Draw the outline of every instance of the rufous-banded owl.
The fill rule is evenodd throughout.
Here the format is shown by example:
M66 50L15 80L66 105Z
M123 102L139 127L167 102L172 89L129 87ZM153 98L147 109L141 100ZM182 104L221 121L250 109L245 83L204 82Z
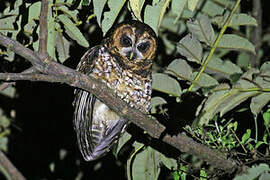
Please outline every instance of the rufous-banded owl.
M109 88L113 89L115 93L132 107L136 108L145 113L149 112L151 95L151 66L156 54L157 46L157 39L153 30L147 25L141 22L135 20L123 23L110 30L108 35L101 44L92 48L85 53L78 65L77 70L83 73L93 77L105 83ZM117 141L119 137L123 132L128 122L111 110L101 101L92 94L78 88L75 92L74 106L75 110L74 115L74 127L77 134L78 145L83 157L87 161L94 160L106 154Z

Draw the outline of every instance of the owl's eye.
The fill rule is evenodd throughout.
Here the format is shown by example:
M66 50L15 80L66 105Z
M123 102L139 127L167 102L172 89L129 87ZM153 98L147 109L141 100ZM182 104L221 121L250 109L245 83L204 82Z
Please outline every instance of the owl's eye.
M144 43L140 43L137 47L140 52L146 52L148 49L150 45L148 42L142 42Z
M123 35L120 39L120 42L123 47L128 47L132 46L132 41L127 35Z

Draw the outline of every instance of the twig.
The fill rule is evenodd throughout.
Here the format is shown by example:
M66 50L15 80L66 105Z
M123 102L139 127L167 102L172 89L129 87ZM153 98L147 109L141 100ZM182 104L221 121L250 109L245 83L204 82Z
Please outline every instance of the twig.
M41 74L36 74L38 73L32 74L15 73L0 73L0 79L6 81L16 81L21 80L38 81L55 82L63 82L63 78L54 76L47 75Z
M1 150L0 152L0 165L7 171L9 175L12 180L24 180L26 179L17 169L9 160Z
M261 1L259 0L253 0L253 5L252 14L254 18L255 18L257 22L257 26L253 28L253 30L251 38L251 42L255 45L255 50L256 54L251 54L250 58L251 58L250 64L251 62L252 67L257 67L260 65L260 61L259 54L258 54L261 44L262 26L262 14Z
M228 18L220 31L220 32L217 38L214 43L214 44L209 53L200 70L196 76L194 80L190 86L188 90L189 91L191 91L195 84L199 79L201 75L204 71L207 66L207 65L210 61L222 37L222 36L225 32L229 24L231 19L232 19L232 17L237 9L241 1L242 0L237 0L237 1L234 6L233 10L231 12L229 17Z
M42 0L41 5L41 11L39 21L40 25L40 29L39 46L38 52L40 56L40 57L45 59L48 55L47 50L47 42L48 32L47 23L48 5L48 0Z
M17 84L14 82L6 82L1 84L0 85L0 91L2 91L11 86ZM35 73L36 71L37 70L33 67L32 67L28 69L27 69L21 73L24 74Z

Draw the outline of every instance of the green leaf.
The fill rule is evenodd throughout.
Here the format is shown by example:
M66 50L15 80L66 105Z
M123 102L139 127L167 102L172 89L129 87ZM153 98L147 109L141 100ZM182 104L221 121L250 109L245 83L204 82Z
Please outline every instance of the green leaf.
M238 56L237 59L237 63L236 63L239 67L247 69L249 67L250 63L250 54L249 54L245 52L241 52Z
M234 180L241 180L254 179L261 175L262 174L266 171L269 171L270 170L269 165L262 163L257 166L253 166L253 167L248 169L247 172L247 173L240 175L235 177Z
M209 72L210 73L212 73L220 75L228 79L229 79L231 75L236 74L242 74L242 72L241 68L236 65L230 61L224 61L219 58L215 57L212 57L211 61L208 64L206 68Z
M8 138L6 137L1 137L0 140L0 150L4 151L5 152L9 151L8 150Z
M264 124L266 128L270 128L270 110L266 111L268 112L263 113Z
M119 152L120 152L124 145L131 139L131 135L128 133L126 132L119 138L117 147L114 153L116 156L117 157Z
M70 6L76 1L73 0L57 0L56 3L58 4L55 4L59 6L64 5Z
M16 89L13 87L7 87L9 88L4 89L6 90L0 91L0 94L2 94L11 98L14 98L15 97Z
M159 164L160 158L160 153L150 147L145 148L142 152L141 152L137 154L132 165L132 174L133 180L157 180L160 172Z
M37 25L35 21L31 21L27 23L24 27L24 31L27 35L31 36L34 32L35 29L36 31L36 27Z
M142 21L141 15L141 11L144 4L145 0L129 0L130 5L131 9L135 16L138 20Z
M200 105L199 107L196 114L198 117L198 111L201 111L199 122L199 124L203 125L204 124L208 124L209 120L213 119L213 118L219 111L219 107L220 105L228 95L226 94L228 94L230 86L227 84L221 84L214 89L214 90L218 90L217 91L210 95L206 101L204 102L204 106L202 110L200 108L202 107Z
M226 113L231 110L235 107L237 106L248 99L249 98L258 94L257 92L236 92L237 90L234 92L234 88L232 91L233 92L230 96L230 100L229 98L224 101L222 105L222 109L220 111L220 116L222 116Z
M69 18L67 15L63 14L62 14L58 16L58 18L64 25L65 29L66 29L69 36L73 39L79 44L82 46L86 47L90 47L89 46L88 42L80 31L76 26Z
M231 20L228 26L231 27L235 27L244 25L249 26L257 26L257 24L256 19L249 15L242 13L238 13L240 14L235 14L233 15ZM227 13L227 16L223 15L224 16L216 16L212 21L217 23L219 26L219 27L223 26L227 19L228 15Z
M187 26L190 32L198 38L201 42L205 42L208 46L212 47L213 44L215 40L215 34L212 26L211 23L210 19L205 15L201 15L193 22L191 21L187 22Z
M10 124L11 120L9 119L4 115L0 115L0 127L7 128L11 125Z
M57 52L58 52L58 58L61 63L62 63L67 59L70 57L69 54L70 42L65 38L61 32L57 31L56 34L55 39L56 37L56 44L55 44Z
M249 129L247 129L246 132L242 137L241 143L244 144L245 144L250 137L251 134L251 130Z
M144 23L148 24L155 32L157 34L158 34L158 30L163 18L169 3L169 0L164 0L157 2L153 2L153 5L147 5L145 9L144 18Z
M223 7L220 0L219 2L210 0L209 1L205 1L202 7L201 6L201 11L206 14L210 16L211 17L219 16L219 15L224 13L225 9L227 9L229 7L230 3L234 3L234 1L232 2L229 1L231 0L226 1L226 5L224 6Z
M209 75L205 73L202 73L198 81L197 82L195 87L208 87L215 86L219 84L218 81ZM195 73L192 73L192 75L191 79L195 79L195 78L197 74L197 72L193 72Z
M20 12L19 14L19 7L23 4L23 0L16 0L14 4L14 6L9 6L4 10L3 15L4 16L12 15L13 16L19 16Z
M262 71L264 73L268 72L269 74L270 72L269 73L270 69L270 62L268 61L266 62L261 66L260 71Z
M185 60L181 59L176 59L172 61L169 65L166 70L167 73L172 75L180 79L187 80L191 80L192 74L192 69Z
M179 20L180 21L174 22L175 20L174 16L170 14L166 14L163 19L161 24L161 28L164 29L165 29L172 32L177 34L181 34L185 32L186 31L186 27L184 22ZM168 34L164 34L164 36L161 36L161 38L168 37ZM174 48L175 47L175 43L173 43Z
M32 4L29 6L28 14L29 12L28 19L28 23L34 20L39 20L40 10L41 6L41 2L37 2Z
M267 172L262 173L260 177L259 176L259 180L269 180L270 178L270 172L269 171Z
M88 0L83 0L82 3L83 6L86 6L90 4L91 0L90 1Z
M264 79L269 82L270 80L270 62L268 61L266 62L262 65L260 69L261 75L262 76L264 76Z
M190 11L194 11L196 7L198 2L200 1L198 0L188 0L188 8Z
M165 74L159 73L153 73L152 76L153 80L152 89L155 90L168 94L174 96L180 96L182 92L181 88L179 84L176 80Z
M257 96L252 98L251 101L250 107L251 111L254 115L258 115L264 106L268 104L269 101L270 103L270 93L263 93Z
M231 20L229 24L229 27L237 26L246 25L253 26L257 26L257 24L256 19L249 15L242 13L240 14L235 14L233 15Z
M78 17L78 15L79 11L77 10L73 10L71 11L67 8L69 7L63 6L61 6L57 8L57 10L61 11L74 21L76 25L82 24L81 23L77 17Z
M103 10L105 5L107 1L108 0L93 0L94 12L97 18L97 23L98 21L99 26L101 26L101 19Z
M156 112L156 107L164 104L167 104L167 101L161 97L156 96L156 97L151 98L151 114L155 114Z
M174 171L173 176L174 176L174 180L179 180L180 179L180 175L179 175L178 171ZM184 176L183 178L181 175L181 180L186 180Z
M161 159L160 159L163 164L169 169L171 170L174 169L172 170L177 170L177 161L175 159L171 158L169 158L160 153L160 155Z
M267 144L266 143L262 141L258 141L255 146L255 149L259 149L257 148L259 147L263 144Z
M207 175L206 171L202 169L201 171L200 169L200 180L206 180L207 179Z
M127 1L125 0L108 0L108 6L110 10L104 13L104 19L102 21L101 25L103 33L103 34L107 34L106 33L112 26L120 12L120 11L125 3Z
M252 53L255 54L255 49L254 45L245 38L239 36L234 34L224 34L221 39L218 45L219 48L232 49L232 50L247 51Z
M18 16L8 16L10 17L1 18L0 21L0 32L6 35L7 35L7 33L11 31L15 31L15 28L13 24L15 21L17 17Z
M177 49L180 54L186 57L190 61L195 62L199 64L201 64L202 56L202 47L200 43L196 37L192 35L188 34L184 38L183 37L177 45Z
M206 124L213 118L215 114L220 113L220 116L222 116L229 111L235 107L249 98L257 95L259 93L255 91L246 91L242 92L241 89L249 88L253 88L256 86L253 84L246 80L240 79L235 86L231 89L230 88L227 84L222 84L216 87L214 90L216 90L213 94L209 96L205 103L204 107L200 116L200 124Z
M172 9L172 13L176 15L176 17L174 21L174 24L179 20L184 9L186 5L187 1L188 0L172 0L171 9Z

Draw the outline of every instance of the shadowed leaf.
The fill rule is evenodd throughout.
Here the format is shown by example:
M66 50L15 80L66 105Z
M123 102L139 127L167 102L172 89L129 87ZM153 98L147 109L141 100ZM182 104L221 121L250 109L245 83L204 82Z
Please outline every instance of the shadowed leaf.
M159 73L153 73L152 77L153 79L152 89L155 90L166 93L167 94L175 96L180 96L182 92L181 88L179 84L176 80L165 74Z

